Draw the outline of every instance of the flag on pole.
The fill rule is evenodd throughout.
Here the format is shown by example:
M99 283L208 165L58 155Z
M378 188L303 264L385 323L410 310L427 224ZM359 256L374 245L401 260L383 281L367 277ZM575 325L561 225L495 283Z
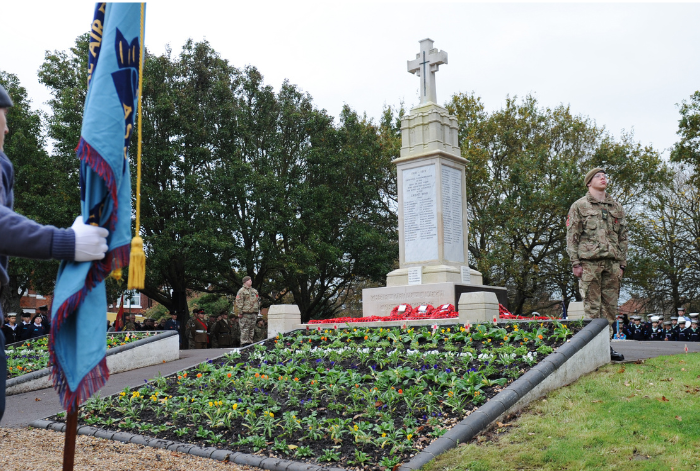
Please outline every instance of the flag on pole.
M51 334L49 344L53 384L65 409L71 411L104 385L109 376L106 360L106 324L104 314L108 309L104 281L109 273L128 265L131 236L131 187L128 156L130 138L133 131L139 93L139 75L141 71L145 14L145 3L98 3L96 7L90 33L88 72L88 90L85 102L81 138L76 150L80 161L81 214L85 223L107 228L110 232L107 242L109 249L104 259L92 262L63 262L59 269L52 308Z
M124 317L124 296L122 293L121 299L120 306L115 322L114 326L114 330L117 332L121 331L125 325L123 315Z

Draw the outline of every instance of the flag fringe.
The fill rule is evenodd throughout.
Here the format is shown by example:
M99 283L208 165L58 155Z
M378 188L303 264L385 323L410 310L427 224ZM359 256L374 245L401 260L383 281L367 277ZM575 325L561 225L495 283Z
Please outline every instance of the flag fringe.
M78 407L102 387L105 385L109 378L109 371L105 356L90 372L83 377L75 391L71 391L62 369L58 363L53 363L51 367L51 376L54 388L58 393L62 406L66 411L71 412L74 407Z
M81 136L80 141L76 149L76 153L80 160L85 162L88 166L102 178L110 194L113 205L113 209L108 220L109 230L113 232L117 219L118 202L116 182L113 170L100 154L92 148L86 140Z

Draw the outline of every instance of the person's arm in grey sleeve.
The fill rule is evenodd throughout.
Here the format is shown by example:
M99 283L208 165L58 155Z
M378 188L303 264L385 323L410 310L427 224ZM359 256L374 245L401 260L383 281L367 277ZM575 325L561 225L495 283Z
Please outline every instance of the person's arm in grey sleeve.
M37 259L56 259L82 262L103 259L108 249L106 241L109 232L103 228L84 224L80 215L69 229L59 229L55 227L41 225L5 207L0 206L0 254L8 256Z
M45 226L37 223L19 214L4 206L0 206L0 254L10 256L35 259L50 259L75 260L75 232L71 229L59 229L53 226Z

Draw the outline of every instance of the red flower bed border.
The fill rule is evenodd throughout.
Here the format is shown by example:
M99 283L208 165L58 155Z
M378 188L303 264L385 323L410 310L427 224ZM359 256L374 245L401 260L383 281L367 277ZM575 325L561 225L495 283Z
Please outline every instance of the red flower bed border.
M425 313L418 313L417 308L413 308L408 304L402 304L393 308L389 316L372 316L359 318L353 317L347 317L318 320L310 320L308 324L333 324L398 321L412 320L457 318L458 314L455 310L452 304L441 305L436 308L428 304ZM548 320L552 318L545 316L540 316L530 317L515 315L509 312L503 305L499 304L499 318L502 320ZM398 313L399 306L406 305L406 308L403 314Z

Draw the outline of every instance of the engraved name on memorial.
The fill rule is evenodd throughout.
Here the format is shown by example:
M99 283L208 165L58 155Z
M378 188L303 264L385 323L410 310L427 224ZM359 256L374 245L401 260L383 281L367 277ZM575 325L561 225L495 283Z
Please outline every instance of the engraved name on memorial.
M435 165L434 164L407 169L402 171L403 183L403 214L405 259L406 263L437 259L438 255L438 236L436 190Z
M464 234L462 220L462 195L461 172L454 168L442 164L441 172L442 194L442 221L444 245L444 258L449 261L463 263L464 261Z

